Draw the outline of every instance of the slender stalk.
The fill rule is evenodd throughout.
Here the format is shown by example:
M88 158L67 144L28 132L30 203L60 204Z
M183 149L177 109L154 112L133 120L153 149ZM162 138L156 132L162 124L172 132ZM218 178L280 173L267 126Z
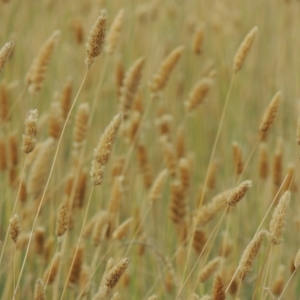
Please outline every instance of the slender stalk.
M214 234L217 230L218 228L221 224L225 216L229 206L227 206L223 213L223 214L218 222L212 231L204 246L195 263L191 270L186 279L182 285L175 299L176 300L178 300L182 292L188 281L195 269L197 265L200 260L201 257L209 242L212 238Z
M210 157L209 163L207 169L204 183L203 188L203 192L197 208L198 213L196 219L198 218L198 214L203 203L207 185L208 181L209 173L214 157L219 140L225 117L226 112L234 81L234 73L231 78L231 80L229 88L223 108L216 136L214 142ZM195 222L192 229L191 233L190 240L188 247L187 264L186 262L185 268L183 274L185 274L187 270L190 255L192 246L192 240L194 233L196 229L196 222Z
M282 297L288 286L290 282L295 274L297 270L296 268L294 271L287 282L281 294L277 300L283 299L282 298Z
M22 170L21 177L20 176L20 181L16 198L14 202L13 210L12 211L11 216L12 218L14 214L16 209L20 192L21 188L21 186L24 174L26 164L28 156L26 154L26 156ZM7 241L9 233L9 227L8 227L2 247L0 259L0 266L3 258L4 251Z
M64 286L62 294L60 299L62 300L64 296L69 278L72 270L72 268L76 258L76 255L78 251L82 236L84 229L85 224L86 222L89 209L91 201L92 195L94 188L94 186L92 186L89 197L88 202L85 213L84 217L83 222L78 240L76 247L76 248L72 262L70 267L68 273Z
M43 192L35 217L30 235L29 241L27 247L24 258L23 262L19 276L16 287L14 293L13 298L14 300L20 283L20 282L24 269L25 265L32 239L38 216L45 198L46 192L49 185L50 181L54 168L58 153L66 127L76 102L81 91L87 76L88 72L88 69L85 74L82 82L75 98L70 109L64 124L58 143L52 164L51 166L49 175Z

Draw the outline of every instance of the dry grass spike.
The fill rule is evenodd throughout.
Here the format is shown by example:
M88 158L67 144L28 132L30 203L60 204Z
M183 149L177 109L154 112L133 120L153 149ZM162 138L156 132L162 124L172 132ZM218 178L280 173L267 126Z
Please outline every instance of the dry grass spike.
M255 236L248 245L244 251L240 260L239 266L239 270L241 274L242 278L245 278L249 273L252 269L253 263L256 257L257 256L263 241L267 234L267 230L260 230Z
M236 73L241 69L248 54L251 48L255 38L258 28L256 27L254 27L247 35L244 39L237 51L234 58L233 68L233 72Z
M103 49L104 44L105 40L107 23L107 13L105 9L101 10L97 20L91 29L89 33L88 40L86 44L86 56L85 63L88 69L90 69L96 57L100 55Z
M106 52L110 55L115 51L117 44L120 38L121 31L123 26L124 13L125 11L124 9L120 9L117 14L113 22L107 35L107 41Z
M108 126L101 137L99 142L97 146L94 151L94 155L92 163L91 173L90 173L94 186L101 184L104 176L105 171L105 167L108 161L111 154L113 145L119 128L121 124L122 119L123 119L121 114L117 114L113 119Z
M13 50L15 44L14 41L10 41L3 46L0 51L0 74L3 69Z
M234 206L243 198L246 193L252 186L252 181L250 180L245 180L247 181L243 181L238 187L234 189L230 195L227 200L227 202L230 206Z
M278 204L275 209L272 216L269 226L269 229L272 234L272 238L271 240L273 245L277 245L281 243L282 241L282 236L284 228L285 222L286 213L290 200L290 192L286 191L281 197Z
M269 129L273 123L276 117L279 106L281 100L282 94L281 92L277 92L273 98L272 99L263 116L261 123L259 127L259 130L264 139Z
M167 82L172 71L182 55L184 48L183 46L180 46L176 48L163 60L156 73L153 77L150 83L150 88L151 92L156 93L163 89L167 83Z
M10 234L11 238L16 245L18 238L18 237L20 233L20 225L19 218L17 214L16 214L10 219L9 224L10 222Z
M50 37L46 42L35 59L27 72L25 80L28 87L28 91L32 94L37 93L42 87L45 77L47 69L55 49L58 42L58 39L60 35L60 30L56 30Z
M36 282L34 291L34 295L33 299L36 300L46 300L45 290L45 286L43 281L40 279L39 278Z

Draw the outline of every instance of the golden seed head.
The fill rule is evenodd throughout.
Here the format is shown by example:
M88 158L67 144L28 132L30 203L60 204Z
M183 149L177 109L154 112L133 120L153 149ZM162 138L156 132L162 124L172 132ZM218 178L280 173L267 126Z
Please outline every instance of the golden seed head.
M105 40L106 31L107 23L107 13L104 9L100 11L100 14L97 20L91 29L89 34L87 43L86 44L86 56L85 63L88 69L90 69L96 57L100 55L103 49L104 44Z
M17 243L17 240L20 233L20 225L19 218L17 214L15 214L10 220L10 233L11 239L15 242L13 243Z
M117 44L120 38L120 34L123 26L124 13L125 11L124 9L120 9L115 18L113 22L107 35L107 41L106 52L110 55L115 51Z
M123 118L121 114L117 114L113 119L108 126L101 137L99 142L97 146L94 151L94 157L92 163L91 173L92 181L94 185L101 185L105 170L105 166L107 163L111 154L112 148L119 128Z
M59 208L57 220L56 229L56 236L59 237L63 236L66 231L68 227L69 222L68 205L67 203L63 202L60 206Z
M43 279L39 279L36 281L34 293L34 298L32 299L37 300L46 300L45 290L45 286L43 281L41 280Z
M0 74L10 56L13 50L15 44L14 41L11 41L7 43L0 49Z
M285 219L286 213L290 199L290 191L286 191L281 197L278 204L275 209L272 216L269 226L269 229L272 234L272 244L275 245L280 244L282 241L282 237L285 223Z
M300 266L300 249L299 249L295 257L294 261L294 265L296 269Z
M248 245L244 251L241 258L239 265L239 269L243 278L245 278L247 275L252 269L253 263L260 249L262 243L267 234L267 230L263 230L259 231Z
M244 39L239 48L234 58L233 69L234 73L236 73L241 69L248 54L251 48L255 38L258 28L256 27L254 27L247 35Z
M266 110L259 128L260 133L265 137L266 134L269 129L273 123L277 115L277 113L282 96L282 93L278 91L272 99L269 105Z
M238 187L233 190L227 200L227 203L232 206L236 205L244 196L249 189L252 185L252 181L251 180L247 180L243 182L238 186Z

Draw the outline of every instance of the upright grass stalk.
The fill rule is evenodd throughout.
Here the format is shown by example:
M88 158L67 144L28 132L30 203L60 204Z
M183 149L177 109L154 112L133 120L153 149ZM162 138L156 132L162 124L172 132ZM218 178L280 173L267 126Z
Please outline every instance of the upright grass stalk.
M46 192L48 188L53 171L60 147L68 121L69 121L72 111L75 105L83 86L87 76L88 72L88 69L85 74L81 84L73 102L66 119L59 139L58 142L53 161L51 166L49 175L42 195L41 198L34 220L32 227L28 244L26 250L21 269L16 286L15 290L14 291L13 299L15 299L16 295L20 282L25 266L25 265L29 251L29 248L31 244L34 231L39 214L45 198Z

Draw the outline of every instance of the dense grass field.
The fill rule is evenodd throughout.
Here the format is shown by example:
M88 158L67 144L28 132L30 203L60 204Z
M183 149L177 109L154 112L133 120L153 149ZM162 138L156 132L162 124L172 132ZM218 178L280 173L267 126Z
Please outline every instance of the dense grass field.
M299 203L300 105L300 2L295 0L214 0L210 1L148 0L17 1L1 0L0 5L0 222L0 299L152 299L213 299L300 299L299 275L296 271L300 264L300 207Z

